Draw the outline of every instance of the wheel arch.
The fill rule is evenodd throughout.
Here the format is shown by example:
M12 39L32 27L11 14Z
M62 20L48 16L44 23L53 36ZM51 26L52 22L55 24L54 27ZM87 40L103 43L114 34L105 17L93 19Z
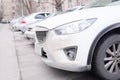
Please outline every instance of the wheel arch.
M110 35L113 34L120 34L120 23L116 23L116 24L111 25L106 28L100 32L94 40L90 48L88 56L87 65L91 65L92 64L92 60L93 58L94 52L98 44L102 39L103 41L103 38L105 38Z

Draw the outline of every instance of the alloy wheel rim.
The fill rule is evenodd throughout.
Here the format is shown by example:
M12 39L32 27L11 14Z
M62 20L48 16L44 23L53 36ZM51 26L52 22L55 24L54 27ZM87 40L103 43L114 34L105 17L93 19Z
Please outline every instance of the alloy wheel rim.
M120 43L115 43L113 44L109 47L106 49L106 51L104 59L104 66L107 71L111 73L118 73L118 72L120 69Z

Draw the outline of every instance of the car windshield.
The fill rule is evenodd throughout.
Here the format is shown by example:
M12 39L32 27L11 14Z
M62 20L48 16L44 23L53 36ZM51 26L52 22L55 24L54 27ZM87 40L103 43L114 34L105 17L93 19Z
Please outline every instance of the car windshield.
M109 6L120 5L120 0L90 0L88 4L84 6L79 6L71 8L67 10L56 13L54 16L60 15L66 13L72 12L76 10L80 10L86 8L100 7Z
M72 12L76 10L78 10L82 8L82 6L75 6L77 7L70 8L66 10L59 12L57 12L53 15L55 16L60 15L66 13Z
M85 8L100 7L109 6L120 5L120 0L91 0L87 6Z

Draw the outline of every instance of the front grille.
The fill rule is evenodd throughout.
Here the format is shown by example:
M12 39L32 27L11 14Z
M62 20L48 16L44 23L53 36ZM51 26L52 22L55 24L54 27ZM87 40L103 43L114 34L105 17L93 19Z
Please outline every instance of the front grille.
M39 42L43 42L46 38L48 31L36 31L36 35Z

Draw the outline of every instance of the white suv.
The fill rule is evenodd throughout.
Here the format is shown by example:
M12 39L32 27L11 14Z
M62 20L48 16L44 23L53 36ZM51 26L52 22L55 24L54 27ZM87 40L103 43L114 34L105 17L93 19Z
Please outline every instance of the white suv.
M84 7L79 10L71 12L63 13L60 14L45 20L39 24L40 31L36 31L36 37L38 41L37 40L36 46L40 46L38 47L40 48L36 47L36 48L42 59L47 65L57 68L70 71L77 71L75 72L81 71L92 70L95 72L101 77L105 79L116 80L120 79L120 0L91 0L90 4Z

